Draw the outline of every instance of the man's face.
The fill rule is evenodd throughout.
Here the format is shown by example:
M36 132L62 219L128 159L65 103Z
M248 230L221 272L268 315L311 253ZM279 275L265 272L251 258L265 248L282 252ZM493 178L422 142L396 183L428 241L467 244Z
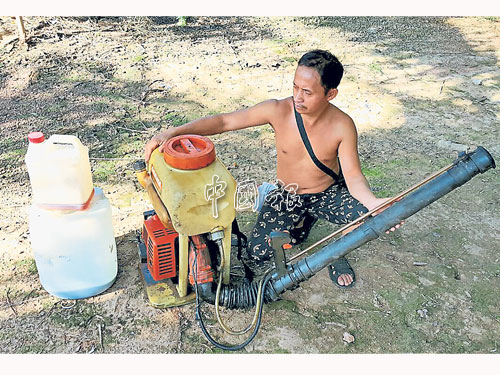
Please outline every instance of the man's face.
M335 97L337 89L331 89L327 95L325 95L325 90L321 83L321 79L318 72L313 68L302 66L298 66L295 73L293 84L293 96L297 112L302 113L300 114L314 113L323 108L331 100Z

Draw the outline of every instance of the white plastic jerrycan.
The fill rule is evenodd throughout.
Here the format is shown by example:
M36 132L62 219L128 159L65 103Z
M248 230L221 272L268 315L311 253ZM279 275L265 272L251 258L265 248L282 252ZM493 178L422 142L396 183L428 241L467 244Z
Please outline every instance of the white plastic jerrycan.
M29 145L25 159L32 188L33 203L37 204L46 209L65 210L85 210L92 199L93 189L92 177L87 147L83 145L76 136L68 135L53 135L46 141L42 132L34 132L29 134Z
M30 207L29 220L30 239L35 258L41 284L47 292L60 298L71 299L86 298L100 293L112 285L117 275L117 250L112 226L111 207L101 189L95 187L95 193L87 210L79 211L63 211L45 210L34 204Z

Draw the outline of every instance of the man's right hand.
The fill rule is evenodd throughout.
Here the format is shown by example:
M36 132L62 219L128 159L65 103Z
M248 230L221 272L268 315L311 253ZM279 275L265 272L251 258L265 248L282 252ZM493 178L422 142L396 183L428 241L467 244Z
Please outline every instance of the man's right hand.
M166 141L174 136L173 132L170 129L156 135L146 144L145 149L144 158L146 162L148 162L152 153L156 148L160 147L160 152L163 152L163 146Z

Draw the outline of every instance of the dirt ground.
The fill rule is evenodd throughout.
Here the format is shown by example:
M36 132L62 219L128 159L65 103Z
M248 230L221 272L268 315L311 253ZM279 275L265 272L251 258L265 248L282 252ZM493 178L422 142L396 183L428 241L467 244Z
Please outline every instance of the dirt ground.
M482 145L500 162L500 18L392 18L188 17L186 26L178 26L176 17L25 17L28 43L20 46L11 17L0 17L0 258L0 353L221 353L206 340L194 319L194 305L159 310L148 305L137 269L136 233L142 225L142 212L152 207L130 168L142 156L144 144L162 128L176 126L202 116L239 109L269 98L283 98L291 95L293 73L299 56L313 48L330 49L343 63L346 71L334 103L354 119L360 135L359 148L364 172L378 197L395 195L456 159L457 151ZM403 229L360 247L348 255L357 273L357 286L345 291L333 286L325 269L294 291L283 293L281 301L264 306L261 331L242 353L496 353L500 335L500 178L497 170L489 170L408 219ZM102 187L113 208L113 224L117 243L119 270L115 285L98 296L76 301L63 301L48 294L40 285L30 245L27 217L31 190L24 160L28 132L37 130L50 134L76 134L89 148L95 186ZM219 157L238 181L254 180L258 183L275 180L276 151L270 125L212 137ZM228 336L217 326L211 307L203 308L212 334L223 343L238 343L242 338ZM251 321L253 311L224 311L224 319L236 329ZM334 226L319 222L305 247L333 231ZM250 211L237 216L247 234L256 215Z

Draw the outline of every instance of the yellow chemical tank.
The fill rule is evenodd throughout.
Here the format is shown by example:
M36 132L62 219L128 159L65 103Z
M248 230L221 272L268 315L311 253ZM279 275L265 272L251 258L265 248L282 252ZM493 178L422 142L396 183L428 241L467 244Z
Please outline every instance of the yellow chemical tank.
M148 171L154 186L169 214L173 228L180 234L189 236L204 233L211 232L218 227L226 228L231 226L236 214L234 201L236 188L236 182L229 172L222 163L215 155L215 149L213 144L208 138L195 135L184 135L170 139L165 146L165 152L161 154L157 148L152 154L148 166Z
M229 172L215 154L214 144L206 137L195 135L183 135L169 139L166 143L162 154L158 149L153 151L147 166L147 171L138 171L137 176L142 186L146 189L157 214L164 226L173 228L179 235L178 282L176 286L178 293L177 302L184 303L182 298L187 297L188 269L188 238L192 236L206 233L223 232L222 249L224 256L223 283L227 284L230 280L231 231L236 212L234 201L236 189L236 182ZM156 299L154 290L158 285L147 289L150 300ZM172 305L171 302L159 302L155 305Z

